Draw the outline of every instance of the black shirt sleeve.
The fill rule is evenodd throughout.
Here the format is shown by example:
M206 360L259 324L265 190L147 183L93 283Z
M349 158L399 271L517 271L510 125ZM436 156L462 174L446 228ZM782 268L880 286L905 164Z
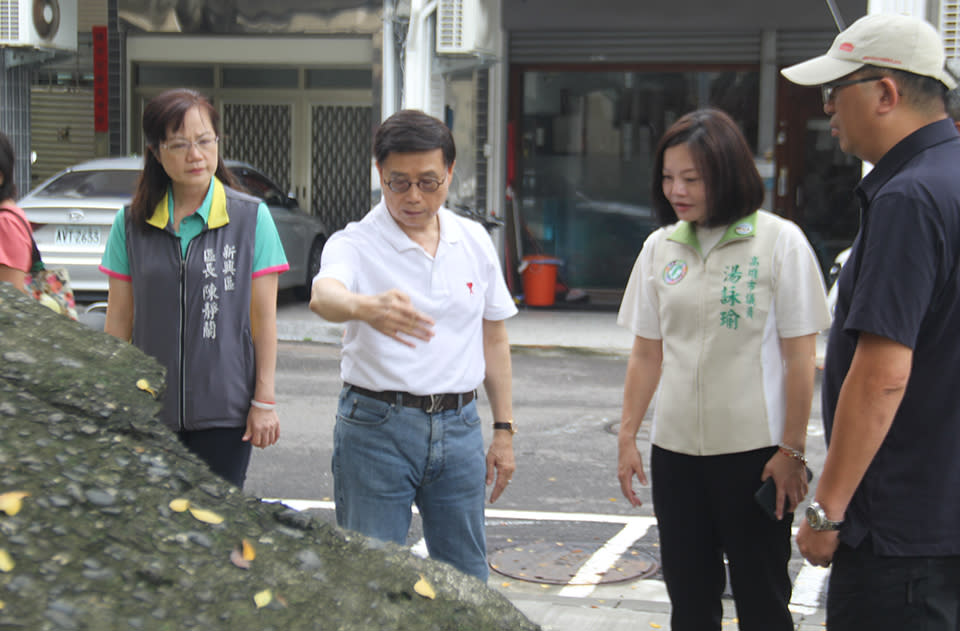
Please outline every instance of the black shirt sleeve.
M935 292L938 277L941 273L943 242L943 227L935 210L916 199L899 192L879 194L872 202L866 215L861 243L862 251L849 310L843 324L845 330L869 333L884 337L914 349L921 325Z

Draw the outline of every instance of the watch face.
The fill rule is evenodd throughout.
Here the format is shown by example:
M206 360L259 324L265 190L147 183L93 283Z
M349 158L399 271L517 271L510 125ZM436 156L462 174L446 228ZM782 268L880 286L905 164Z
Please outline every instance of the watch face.
M818 511L812 506L807 506L805 514L808 524L815 530L819 527L820 523L820 515Z

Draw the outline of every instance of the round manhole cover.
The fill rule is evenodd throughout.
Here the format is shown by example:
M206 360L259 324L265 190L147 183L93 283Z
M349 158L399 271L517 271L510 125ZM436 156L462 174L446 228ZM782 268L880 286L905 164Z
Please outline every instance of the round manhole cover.
M502 575L519 580L538 583L561 585L580 585L589 583L572 581L580 569L596 550L596 543L585 545L551 542L537 542L529 544L513 546L497 550L489 555L489 562L492 569ZM613 566L606 570L595 583L605 584L646 578L656 573L658 565L654 558L642 551L630 549Z

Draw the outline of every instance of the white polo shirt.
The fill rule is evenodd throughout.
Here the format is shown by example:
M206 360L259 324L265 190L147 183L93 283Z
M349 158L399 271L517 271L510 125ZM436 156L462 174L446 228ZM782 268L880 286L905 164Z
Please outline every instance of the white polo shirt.
M342 352L341 377L345 382L376 391L397 390L419 395L467 392L479 387L485 376L482 327L483 320L503 320L516 314L517 309L506 285L492 241L482 225L442 208L439 212L440 238L436 256L431 256L401 230L382 201L360 221L351 223L328 240L323 251L321 269L316 278L334 278L355 294L374 295L394 288L408 294L415 308L435 319L434 336L429 342L411 339L415 346L411 348L385 336L363 321L347 322Z

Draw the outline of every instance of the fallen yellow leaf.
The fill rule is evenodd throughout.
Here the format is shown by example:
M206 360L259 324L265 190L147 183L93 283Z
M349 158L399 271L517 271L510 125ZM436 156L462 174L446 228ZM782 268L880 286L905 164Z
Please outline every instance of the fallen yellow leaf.
M17 491L12 491L6 493L0 494L0 510L4 511L10 516L16 515L22 509L22 498L29 496L29 492Z
M250 568L250 561L243 558L243 555L239 547L232 549L230 556L230 561L236 566L242 569L246 570Z
M182 498L178 498L173 500L169 503L169 508L176 512L182 512L186 511L189 507L190 503L188 499Z
M193 516L196 519L202 522L216 525L221 523L225 520L223 517L212 511L204 509L194 508L190 507L189 511Z
M157 397L157 393L151 386L148 380L141 378L136 383L137 388L147 392L155 398Z
M650 622L650 626L653 628L661 628L661 625L653 622Z
M12 558L6 550L0 547L0 571L4 572L8 572L14 569L15 565Z
M258 609L266 606L273 600L272 590L268 589L259 592L254 595L254 600L256 605Z
M2 610L5 608L5 604L4 601L0 600L0 610Z
M423 575L420 575L420 579L415 583L414 588L415 592L423 597L430 599L436 599L436 592L430 583L425 579Z
M242 557L244 560L251 561L255 560L256 554L254 547L252 543L246 539L242 539L241 545L242 549Z

